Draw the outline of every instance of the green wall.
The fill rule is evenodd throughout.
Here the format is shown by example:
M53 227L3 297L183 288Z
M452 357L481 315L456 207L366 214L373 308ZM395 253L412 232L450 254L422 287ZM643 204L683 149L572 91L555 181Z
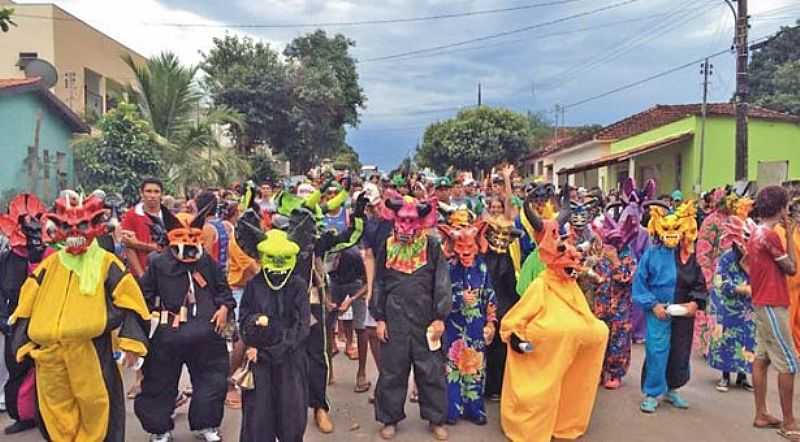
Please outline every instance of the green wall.
M43 179L39 181L39 196L46 200L53 200L59 191L56 164L57 152L65 153L64 168L67 173L67 186L74 186L74 171L72 151L70 147L73 134L58 113L54 112L33 92L9 96L0 96L0 160L0 192L29 190L30 181L24 161L29 147L33 144L37 113L42 110L43 116L40 130L39 153L40 161L43 156L44 150L48 150L50 162L49 179L46 183ZM43 177L44 165L40 169L40 177Z
M694 117L688 117L683 119L631 137L621 139L611 144L610 150L611 154L625 151L656 141L673 136L696 130L695 126Z

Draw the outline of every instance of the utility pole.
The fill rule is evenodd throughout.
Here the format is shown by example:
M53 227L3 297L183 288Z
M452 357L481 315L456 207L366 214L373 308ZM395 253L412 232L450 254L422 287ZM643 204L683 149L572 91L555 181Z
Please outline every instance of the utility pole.
M701 65L701 73L704 77L703 84L703 99L701 109L702 120L701 120L700 143L700 148L699 171L695 192L699 195L702 191L704 163L705 126L706 127L707 108L708 90L709 76L713 74L713 65L710 64L707 57Z
M557 104L555 106L555 110L554 115L555 113L554 140L554 144L558 144L559 140L559 117L561 110L561 106Z
M737 8L735 12L730 0L725 0L733 12L736 19L735 38L735 44L737 56L736 61L736 118L735 181L748 181L748 124L747 120L749 87L748 60L749 56L748 37L749 18L747 0L737 0Z
M482 103L482 91L481 84L479 81L478 85L478 89L477 106L480 107L481 107Z

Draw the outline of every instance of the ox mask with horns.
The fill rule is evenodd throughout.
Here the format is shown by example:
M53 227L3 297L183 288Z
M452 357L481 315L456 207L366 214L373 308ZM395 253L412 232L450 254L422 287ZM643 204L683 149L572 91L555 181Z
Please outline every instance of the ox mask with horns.
M434 205L427 201L421 202L414 198L408 196L401 199L387 199L385 203L384 218L394 222L394 235L397 240L403 243L411 243L426 229L434 226L436 221L436 213L433 209Z

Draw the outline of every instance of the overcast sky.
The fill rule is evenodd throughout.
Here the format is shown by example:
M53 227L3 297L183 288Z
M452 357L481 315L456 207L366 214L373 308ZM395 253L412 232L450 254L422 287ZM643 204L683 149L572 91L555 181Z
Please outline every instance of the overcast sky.
M566 125L612 122L657 104L700 102L702 89L699 64L624 91L579 105L570 105L730 47L733 33L733 16L723 0L261 0L62 0L55 3L147 57L167 49L177 53L186 63L198 63L201 51L210 48L212 37L232 33L269 41L280 51L291 39L315 28L245 29L236 25L307 24L414 18L518 7L512 11L420 22L384 23L361 26L324 26L331 33L340 32L357 41L352 53L359 61L360 82L368 98L359 129L348 129L348 141L359 152L362 162L390 169L413 150L428 123L455 115L457 108L476 104L478 83L482 83L484 104L508 107L518 111L546 111L552 120L556 104L566 105ZM751 39L766 36L800 18L800 0L749 0L752 19ZM710 90L711 101L728 101L735 81L733 54L726 53L710 61L715 67ZM412 51L424 51L411 56L374 60ZM456 45L446 49L424 52L429 48ZM17 3L38 3L42 0L22 0Z

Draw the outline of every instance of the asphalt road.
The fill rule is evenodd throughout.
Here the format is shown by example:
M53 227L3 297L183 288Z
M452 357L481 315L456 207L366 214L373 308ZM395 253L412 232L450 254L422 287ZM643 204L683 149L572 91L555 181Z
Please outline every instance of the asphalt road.
M757 430L752 427L753 413L753 394L733 388L729 393L719 393L714 388L718 375L700 359L694 360L692 381L682 391L690 406L690 410L678 410L664 403L655 415L643 415L638 409L640 398L638 383L643 354L643 346L635 345L632 368L622 388L616 391L601 390L596 403L590 430L580 441L593 442L641 441L700 442L762 442L783 440L772 430ZM305 440L312 442L364 441L379 441L377 434L380 425L375 422L372 407L367 400L367 394L353 394L356 363L340 353L334 360L336 383L329 388L333 404L332 414L336 427L334 434L323 435L318 432L310 418ZM465 421L450 428L450 440L471 442L504 440L499 424L498 405L489 403L488 410L490 417L488 426L479 427ZM397 442L432 440L427 431L426 423L420 420L416 405L408 403L406 412L409 418L398 426ZM240 412L227 409L222 428L225 441L238 441ZM148 441L132 411L132 402L128 401L127 441ZM189 430L186 416L187 408L182 406L176 419L175 441L194 441ZM779 415L775 373L771 371L769 403L773 414ZM0 437L3 441L14 442L38 441L42 439L35 430L20 435ZM9 421L4 414L0 419L0 425L5 426ZM370 367L373 384L376 378L374 367Z

